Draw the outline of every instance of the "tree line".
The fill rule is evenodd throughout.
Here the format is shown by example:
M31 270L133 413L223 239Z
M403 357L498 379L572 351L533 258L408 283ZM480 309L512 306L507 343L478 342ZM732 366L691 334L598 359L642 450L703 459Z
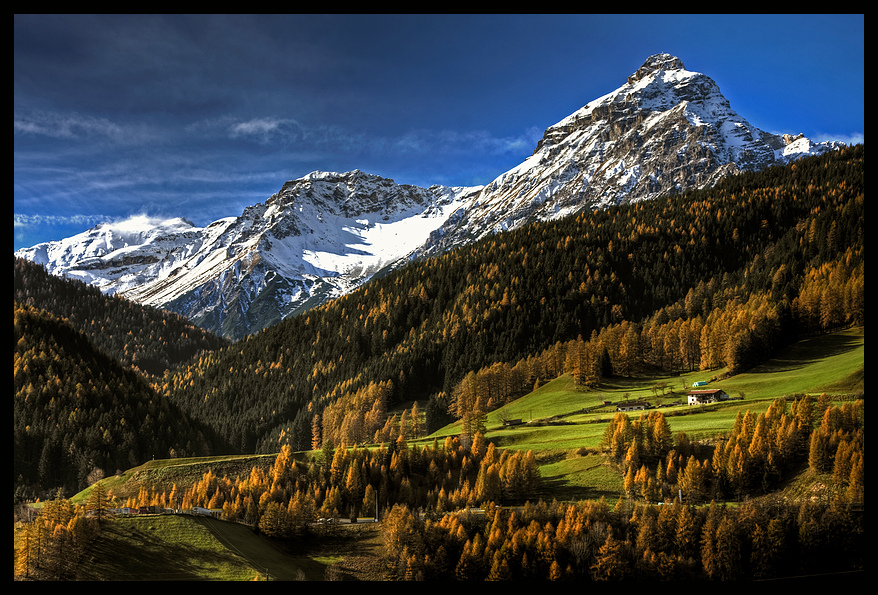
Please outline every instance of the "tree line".
M53 277L42 266L14 257L14 500L51 497L57 490L76 491L92 483L95 478L140 464L149 458L206 455L216 447L208 429L193 424L186 413L154 390L148 380L198 355L229 344L178 315L144 306L116 296L107 296L80 281Z
M306 533L314 522L322 518L382 517L395 503L402 502L414 509L444 512L492 501L500 503L520 503L537 496L541 487L539 470L533 453L498 449L479 433L467 448L457 437L448 437L441 443L436 440L430 445L409 445L403 437L376 448L365 448L328 445L304 461L285 444L269 469L255 464L249 472L235 477L219 477L209 470L190 486L142 486L139 493L120 500L110 491L106 499L120 506L150 506L187 510L198 507L220 511L223 519L252 525L260 532L271 537L288 538Z
M601 446L624 478L624 490L628 496L650 503L663 502L675 496L689 503L701 503L711 500L734 500L767 495L779 488L792 472L806 465L816 474L833 473L834 499L858 506L864 504L864 399L848 401L839 406L831 403L827 395L816 401L805 394L792 400L776 399L764 413L738 413L731 430L714 438L711 445L691 441L683 432L672 438L665 417L655 409L635 420L619 412L606 427ZM816 416L822 421L814 427Z
M228 341L200 328L182 316L156 308L139 304L117 296L106 296L97 288L77 280L50 275L43 267L25 259L14 257L14 300L48 312L57 317L69 321L75 328L84 333L95 346L123 364L147 376L162 375L165 371L202 353L228 345Z
M633 504L620 499L612 509L604 499L599 501L532 503L516 508L487 506L483 515L464 513L422 517L403 504L394 507L384 522L383 534L389 577L400 580L510 581L547 580L607 581L646 580L652 581L768 579L864 570L864 525L861 513L836 503L803 502L792 506L771 500L752 500L734 507L712 502L706 506L686 505L677 500L665 506Z

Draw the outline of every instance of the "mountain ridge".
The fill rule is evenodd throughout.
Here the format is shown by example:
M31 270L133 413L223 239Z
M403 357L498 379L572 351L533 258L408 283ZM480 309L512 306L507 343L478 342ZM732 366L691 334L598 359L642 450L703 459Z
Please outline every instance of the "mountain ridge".
M99 226L75 237L18 251L17 255L45 265L51 273L74 277L142 303L170 309L219 334L237 339L354 289L377 274L415 259L435 255L494 233L579 212L712 185L721 178L742 171L755 170L845 146L841 143L814 143L802 137L784 138L758 130L733 111L712 78L685 70L681 60L667 53L650 56L622 87L585 105L547 130L530 157L485 186L448 188L444 186L416 187L357 170L342 173L317 171L287 182L263 203L246 207L240 216L220 219L200 229L183 219L154 222L142 217L125 224Z
M438 253L474 234L478 237L523 225L533 220L547 220L582 211L710 186L726 176L790 162L801 157L839 148L843 143L813 143L802 136L786 138L756 129L732 109L714 81L704 74L686 71L680 59L665 53L652 56L620 88L594 100L547 129L530 158L500 176L471 199L467 212L446 225L435 235L442 240L425 248L424 253Z

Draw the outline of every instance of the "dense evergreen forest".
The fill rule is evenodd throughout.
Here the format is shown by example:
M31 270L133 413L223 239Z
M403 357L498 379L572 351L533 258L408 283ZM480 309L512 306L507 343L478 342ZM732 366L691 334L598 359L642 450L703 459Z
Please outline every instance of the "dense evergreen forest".
M143 377L97 348L89 338L70 323L29 305L14 302L14 397L13 458L15 499L42 497L57 490L76 491L109 474L135 466L149 459L209 453L209 446L203 435L179 408L154 391Z
M66 491L82 489L102 473L108 474L143 463L147 458L207 454L213 450L211 440L191 423L184 412L154 391L146 379L163 373L203 352L217 349L228 344L180 316L115 297L109 297L79 281L61 279L48 274L44 268L23 259L14 258L14 490L17 498L44 496L61 488Z
M519 581L623 581L628 580L661 581L709 580L716 581L788 578L837 581L862 580L862 574L844 574L863 570L865 541L863 520L859 514L844 506L804 502L796 507L772 500L749 501L736 508L713 502L706 506L683 505L679 500L664 506L633 504L620 499L612 508L606 501L531 503L519 508L488 507L483 519L454 513L424 520L403 504L395 507L383 524L389 578L397 580Z
M156 389L228 441L219 447L228 452L276 452L286 443L296 450L370 440L383 429L388 408L414 399L427 400L427 431L447 423L449 410L457 417L482 412L543 379L574 369L582 382L595 382L601 374L632 375L640 372L727 368L734 374L764 359L800 334L864 323L864 147L860 145L790 165L732 177L713 188L584 214L497 235L437 257L416 262L347 295L225 348L205 355L159 381ZM494 387L473 393L462 380L479 372Z
M49 274L44 268L27 260L14 257L14 301L40 309L67 320L76 328L83 332L94 345L123 364L147 375L162 375L165 371L191 359L203 351L210 351L228 345L228 341L200 328L182 316L152 307L141 305L119 297L107 297L96 288L76 280L62 279Z

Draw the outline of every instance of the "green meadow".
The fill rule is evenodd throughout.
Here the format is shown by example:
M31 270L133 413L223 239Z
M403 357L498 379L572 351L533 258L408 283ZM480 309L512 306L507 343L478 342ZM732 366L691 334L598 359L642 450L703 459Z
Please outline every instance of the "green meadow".
M324 580L330 577L341 579L354 578L350 568L345 566L344 560L356 559L351 553L375 552L381 542L377 526L344 528L334 535L314 538L309 544L288 547L255 534L252 529L244 525L189 515L153 515L115 519L103 522L100 534L90 545L90 550L78 572L79 580L138 581L203 581Z
M531 393L489 414L486 421L487 438L499 447L535 451L546 484L545 497L552 499L617 498L622 491L622 478L609 467L597 452L607 424L616 413L616 405L627 402L646 401L652 406L660 405L674 435L684 431L692 440L705 440L730 430L738 413L764 412L775 399L806 394L816 397L822 394L841 396L862 393L864 389L864 328L860 327L800 341L769 361L745 373L723 379L726 370L699 371L672 377L613 378L597 389L580 388L569 374L551 381ZM689 406L685 395L695 381L709 381L708 387L723 389L733 400L705 406ZM438 432L436 436L453 435L460 430L456 423ZM503 420L521 420L519 425L504 426ZM636 419L641 413L632 411L629 416ZM653 388L665 384L664 390Z

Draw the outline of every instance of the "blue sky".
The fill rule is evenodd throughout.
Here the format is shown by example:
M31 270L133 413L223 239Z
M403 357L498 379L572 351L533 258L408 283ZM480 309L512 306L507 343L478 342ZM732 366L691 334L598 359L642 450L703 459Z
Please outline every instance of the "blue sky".
M358 169L419 186L485 184L530 156L544 130L594 99L618 88L652 54L666 52L678 56L687 68L713 77L735 110L764 131L803 134L814 140L864 141L864 15L415 15L14 15L14 249L73 235L104 221L143 213L161 217L184 216L199 225L242 213L243 207L264 201L287 181L316 170L345 171Z

